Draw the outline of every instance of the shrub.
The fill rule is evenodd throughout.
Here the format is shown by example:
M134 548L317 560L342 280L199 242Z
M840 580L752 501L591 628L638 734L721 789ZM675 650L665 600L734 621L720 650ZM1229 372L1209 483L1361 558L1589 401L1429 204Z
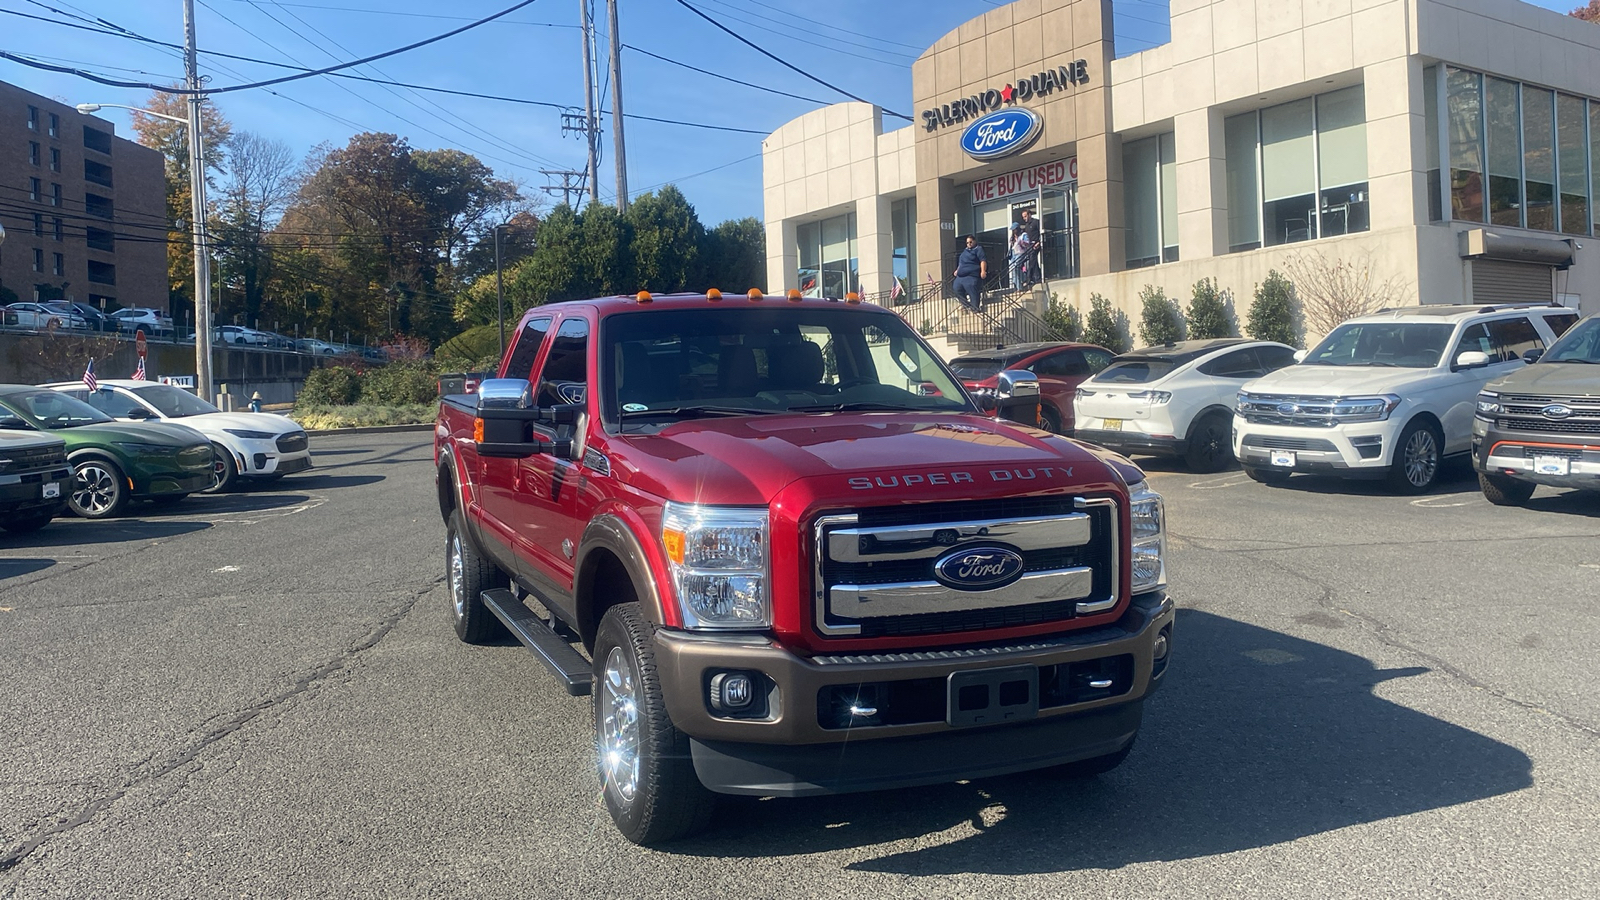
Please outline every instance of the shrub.
M385 426L412 424L424 424L436 420L438 412L438 403L397 406L377 406L362 404L308 408L296 407L289 416L307 430L327 430L339 428Z
M1296 347L1300 346L1298 317L1296 312L1294 284L1275 269L1270 271L1265 281L1256 287L1254 299L1248 314L1247 329L1251 337L1257 340L1276 341Z
M1164 289L1147 285L1140 291L1141 307L1140 338L1149 347L1175 342L1183 338L1183 315L1176 302L1165 295Z
M363 379L360 394L362 401L368 404L397 406L430 402L437 397L438 366L432 362L419 360L394 362L368 371Z
M1079 341L1082 329L1082 324L1078 311L1074 306L1060 302L1052 292L1050 301L1042 317L1054 340L1063 341Z
M1214 280L1204 278L1195 283L1187 314L1188 336L1193 339L1206 339L1236 336L1228 309L1231 298L1230 292L1218 289Z
M360 373L351 367L343 366L328 366L315 369L308 375L296 401L297 406L313 407L346 405L355 402L361 393Z
M1097 293L1090 296L1090 310L1086 318L1082 338L1085 342L1102 346L1116 353L1121 353L1127 350L1127 343L1117 318L1111 309L1109 300Z

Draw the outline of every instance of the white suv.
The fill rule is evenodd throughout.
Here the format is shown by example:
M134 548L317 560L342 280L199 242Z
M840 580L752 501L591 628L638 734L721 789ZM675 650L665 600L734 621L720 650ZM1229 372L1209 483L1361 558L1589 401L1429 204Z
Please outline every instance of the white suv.
M1423 306L1395 309L1356 318L1337 327L1296 364L1246 384L1238 395L1232 438L1235 454L1250 477L1261 482L1282 481L1295 471L1358 478L1384 478L1397 492L1420 493L1434 485L1443 457L1470 452L1476 396L1485 383L1523 366L1523 353L1545 348L1578 318L1572 311L1560 307L1505 304L1486 306Z

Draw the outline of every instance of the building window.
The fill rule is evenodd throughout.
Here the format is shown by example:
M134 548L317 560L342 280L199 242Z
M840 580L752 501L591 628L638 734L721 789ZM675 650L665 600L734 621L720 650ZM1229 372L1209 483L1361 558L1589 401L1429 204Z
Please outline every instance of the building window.
M42 273L44 270L44 254L42 249L34 248L33 253L32 270L37 273Z
M112 199L92 193L85 193L85 212L98 218L110 219L114 218L114 205Z
M30 178L29 200L35 202L40 202L42 195L42 181L38 178Z
M917 209L915 196L891 202L891 225L893 277L910 293L909 288L914 287L915 273L917 269L916 237Z
M1497 225L1521 226L1525 207L1522 178L1522 116L1519 87L1515 82L1489 77L1484 80L1484 104L1487 121L1484 129L1487 146L1487 197L1489 221Z
M30 164L37 167L41 164L41 148L40 143L29 141L29 154Z
M1178 260L1174 134L1166 133L1149 138L1124 144L1123 150L1125 213L1127 225L1126 264L1129 269Z
M28 113L28 119L27 126L30 131L38 132L39 128L39 109L31 105L27 107Z
M847 293L859 290L856 219L854 213L800 225L797 230L799 268L798 277L800 290L808 296L841 298Z
M53 239L58 242L63 240L64 233L63 220L59 217L53 217Z
M64 275L64 256L60 253L53 253L53 275L60 276Z
M44 216L40 213L33 213L33 229L35 237L42 237L44 234Z
M59 137L59 116L54 113L49 113L49 128L48 133L50 137L54 138Z
M111 134L92 128L84 127L84 147L106 155L111 155Z
M1454 220L1485 221L1483 146L1483 108L1481 100L1481 75L1452 68L1447 70L1446 100L1450 174L1451 215Z
M1600 103L1592 102L1588 103L1591 173L1591 185L1600 186ZM1590 213L1594 233L1600 233L1600 203L1590 203Z
M115 246L113 232L109 230L90 226L85 229L86 243L90 249L99 250L107 252L114 252Z
M86 180L92 183L107 187L113 187L112 168L105 164L86 159L84 163L84 176Z
M52 183L51 190L50 204L58 208L62 206L62 186L58 183Z
M1356 86L1232 117L1224 121L1225 165L1228 184L1230 252L1370 230L1363 87Z
M1442 185L1441 180L1441 150L1439 142L1439 99L1438 66L1425 67L1423 75L1425 142L1424 150L1426 159L1429 222L1443 221Z
M54 172L61 172L61 154L59 148L51 148L50 153L50 169Z
M87 265L87 276L90 283L115 285L115 266L107 263L90 260Z
M1524 194L1526 205L1525 227L1538 230L1556 231L1554 119L1553 105L1555 96L1552 91L1523 85L1524 177Z
M1586 126L1587 113L1585 101L1581 98L1568 95L1559 95L1556 100L1557 145L1559 166L1558 175L1560 230L1566 233L1578 235L1588 234L1590 225L1588 173L1590 166L1588 151L1589 138Z

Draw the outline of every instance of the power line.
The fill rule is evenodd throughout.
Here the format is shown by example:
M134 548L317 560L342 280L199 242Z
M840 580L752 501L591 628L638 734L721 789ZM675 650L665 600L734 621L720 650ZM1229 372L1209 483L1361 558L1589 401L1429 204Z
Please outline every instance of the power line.
M728 11L723 14L734 20L756 29L794 40L804 40L794 33L792 24L757 13L738 8L720 0L703 0ZM828 37L830 42L873 51L882 54L897 57L905 61L898 63L889 63L883 60L875 60L900 67L907 65L916 58L915 55L886 49L880 44L870 44L839 37ZM729 12L750 16L782 26L790 30L782 31L730 15ZM816 46L822 49L836 49L824 44L811 44L807 42L808 46ZM805 20L812 24L827 28L833 28L813 20Z
M624 48L660 61L724 81L749 88L825 106L830 105L828 101L803 96L743 81L663 56L651 52L630 44L623 44Z
M753 5L767 9L811 25L849 34L850 30L840 28L815 19L811 19L759 0L745 0ZM916 51L919 56L926 48L911 44L880 38L881 43L892 44ZM730 5L726 2L721 5Z
M819 78L767 51L723 25L713 18L684 0L674 0L679 4L725 33L759 53L806 78L859 102L872 103L862 98ZM883 108L886 114L907 121L914 121L909 116Z

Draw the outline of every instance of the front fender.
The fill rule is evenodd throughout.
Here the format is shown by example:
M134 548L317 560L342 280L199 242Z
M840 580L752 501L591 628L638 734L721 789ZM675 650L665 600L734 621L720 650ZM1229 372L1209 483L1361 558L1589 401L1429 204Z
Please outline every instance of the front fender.
M574 589L580 632L586 644L592 644L600 616L613 598L599 595L604 588L602 563L605 553L616 558L625 569L648 621L673 628L681 623L676 608L670 599L670 588L654 573L666 571L666 562L655 542L640 536L650 534L646 522L631 510L620 509L595 516L584 529L578 553Z

